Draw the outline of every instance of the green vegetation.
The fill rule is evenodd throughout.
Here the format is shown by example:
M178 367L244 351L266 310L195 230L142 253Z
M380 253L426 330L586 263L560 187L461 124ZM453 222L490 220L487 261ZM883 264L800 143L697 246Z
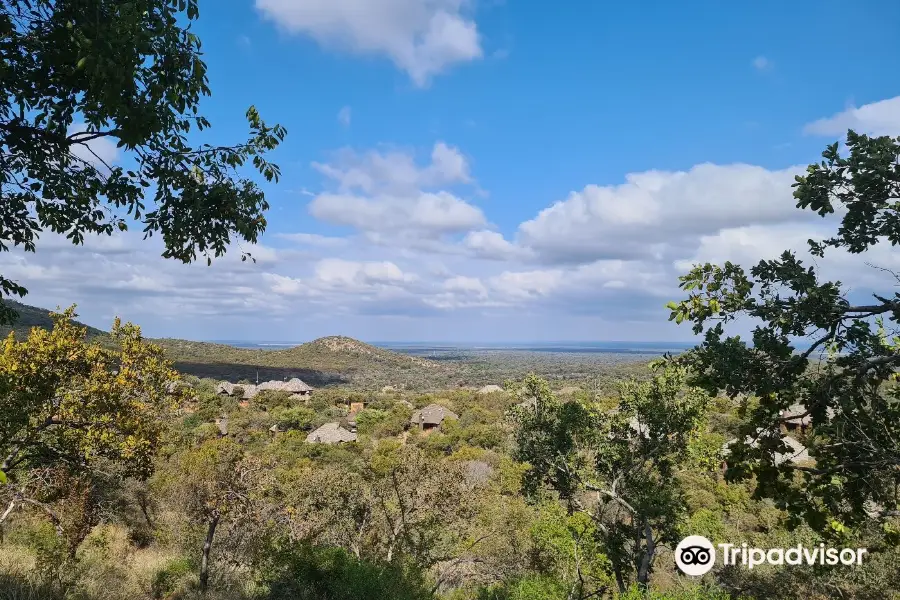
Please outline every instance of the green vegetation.
M900 396L898 388L900 293L865 304L851 302L839 282L825 282L790 251L754 267L700 265L681 279L689 298L669 305L672 320L691 323L705 341L691 352L647 364L612 365L596 358L502 354L426 359L395 353L342 337L324 338L283 351L257 351L183 340L143 340L139 328L116 321L108 333L78 325L72 307L58 316L4 300L0 321L20 313L0 351L0 598L55 600L290 600L486 600L896 598L900 595ZM136 222L165 241L164 257L188 261L222 255L234 237L253 243L265 227L266 202L258 186L237 172L248 161L268 180L278 179L278 168L261 157L286 135L248 110L252 138L241 146L187 146L187 133L210 126L196 107L208 90L198 40L188 26L197 16L196 0L83 1L17 0L0 6L0 51L4 58L4 99L0 105L0 145L5 148L0 176L0 252L14 245L35 252L39 232L50 230L80 244L85 234L108 234ZM900 140L850 134L846 159L832 145L795 185L798 207L843 217L836 237L809 245L815 257L836 248L860 253L879 243L900 243ZM837 546L869 550L862 565L762 565L752 570L719 562L701 578L686 578L675 566L674 547L686 535L762 548ZM244 396L256 378L302 377L318 387L311 396L275 388ZM132 171L106 164L89 146L103 137L114 140L135 158ZM758 321L751 345L724 332L741 315ZM22 285L0 277L0 295L25 294ZM505 390L479 393L480 385L503 382ZM794 340L811 335L810 349L798 351Z
M185 374L241 382L298 377L313 386L338 386L377 392L385 387L426 392L458 387L477 388L489 384L500 384L509 379L520 379L532 372L538 372L552 381L557 389L573 388L595 392L614 393L619 380L624 377L646 377L647 355L622 355L508 352L464 353L439 360L426 359L379 348L347 337L332 336L282 350L247 349L221 344L175 339L152 339L154 344L163 348L178 370ZM49 328L52 324L50 311L9 300L0 300L19 314L13 327L0 327L0 334L15 333L18 339L24 339L31 327ZM85 326L90 337L105 345L109 345L108 334L96 328Z
M0 252L15 246L34 253L42 231L53 231L80 245L86 235L125 231L136 222L146 235L160 234L165 246L162 256L186 262L223 255L234 238L254 243L267 224L263 214L269 207L258 185L243 175L240 168L248 162L268 181L277 180L280 170L264 158L287 134L282 126L267 127L253 106L246 113L252 135L244 144L191 146L187 140L210 127L209 121L199 113L199 100L210 93L199 40L189 26L198 16L197 0L87 0L68 4L44 0L13 0L0 4L0 54L3 58L2 99L0 103L0 147L4 148L0 178ZM112 143L127 152L133 164L128 167L113 164L92 146L98 142ZM0 276L0 297L28 293L21 284ZM8 323L13 313L0 305L0 323Z
M5 338L13 331L18 339L25 339L33 327L49 330L53 328L53 319L49 310L27 305L13 300L5 299L0 299L2 306L9 309L15 313L14 321L10 324L0 324L0 336ZM106 335L106 333L98 329L73 320L72 324L85 329L88 339Z
M854 302L839 281L821 281L815 265L805 265L788 249L776 260L763 260L747 272L739 265L700 265L682 278L681 288L691 293L686 301L670 303L671 320L693 322L694 333L706 332L702 346L677 360L695 372L695 383L713 393L726 392L729 396L760 399L746 411L729 476L733 479L756 478L760 495L770 497L818 530L862 525L875 519L886 524L898 516L900 477L900 389L897 384L900 361L900 293L875 293L872 298ZM840 157L837 142L826 149L821 163L812 165L794 184L798 208L812 210L823 216L839 212L841 219L836 236L823 241L809 240L810 252L815 258L834 250L860 254L878 244L900 244L900 138L872 138L849 131L847 138L848 156ZM785 449L779 431L783 411L794 405L809 418L815 433L807 440L816 468L777 463L774 452ZM725 328L740 316L757 322L750 345L736 336L726 337ZM884 287L895 286L900 275L882 268ZM808 340L808 348L797 352L796 338ZM754 446L744 439L764 440ZM811 369L811 358L819 359Z
M111 451L76 454L41 453L11 469L8 485L0 486L0 506L13 506L4 518L0 556L0 583L18 596L59 599L216 597L238 600L412 598L454 600L595 598L600 597L680 599L834 597L890 598L900 587L895 561L900 560L896 522L819 531L794 521L790 512L760 496L756 480L727 482L720 468L723 441L743 423L741 402L687 386L687 370L662 361L639 380L622 380L617 393L582 391L555 396L546 380L532 375L500 392L480 394L473 389L366 391L335 385L301 398L281 391L263 391L245 405L218 391L217 381L185 375L179 385L137 389L131 405L171 411L147 449L152 462L119 452L120 438L100 435ZM698 582L678 574L671 549L686 534L703 534L716 543L743 541L762 547L816 546L823 543L869 548L868 560L860 567L763 567L750 571L718 566ZM66 372L53 348L72 348L91 358L111 351L71 339L78 331L62 316L52 333L36 328L28 340L8 343L4 371L12 382L27 358L42 361L51 373ZM351 404L366 406L353 417L359 432L355 442L334 445L306 443L306 435L326 422L350 428ZM409 422L414 408L442 404L459 416L428 432ZM108 395L103 373L115 370L110 365L89 374L96 387L69 370L76 385L53 379L53 387ZM81 440L82 433L55 423L47 432L49 442ZM3 393L20 408L30 406L8 389ZM31 424L43 418L37 408L29 408ZM119 360L117 379L133 360Z

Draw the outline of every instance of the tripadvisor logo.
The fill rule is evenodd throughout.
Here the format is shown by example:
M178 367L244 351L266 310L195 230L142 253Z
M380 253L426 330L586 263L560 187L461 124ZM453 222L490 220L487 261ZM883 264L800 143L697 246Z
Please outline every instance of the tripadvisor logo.
M675 558L676 564L682 572L688 575L695 576L699 576L704 574L711 570L715 562L715 549L712 543L706 537L693 535L685 538L678 544L675 550Z
M826 548L824 544L811 548L800 545L786 549L780 548L765 549L750 547L746 543L739 545L727 543L717 544L722 565L741 565L749 569L765 564L774 565L849 565L860 565L868 549L858 548ZM679 569L687 575L700 576L710 571L716 562L717 548L704 536L688 536L679 543L675 550L675 562Z

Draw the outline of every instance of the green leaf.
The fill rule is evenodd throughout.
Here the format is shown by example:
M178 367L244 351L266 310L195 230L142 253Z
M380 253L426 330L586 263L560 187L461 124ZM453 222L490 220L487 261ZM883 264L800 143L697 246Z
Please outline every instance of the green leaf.
M8 480L6 474L2 471L0 471L0 484L4 485L8 483Z

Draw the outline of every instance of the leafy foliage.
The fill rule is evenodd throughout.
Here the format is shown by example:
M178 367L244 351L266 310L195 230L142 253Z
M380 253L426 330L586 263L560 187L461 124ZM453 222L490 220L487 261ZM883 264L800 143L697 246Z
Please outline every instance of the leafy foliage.
M280 170L263 157L283 140L287 131L282 126L267 127L253 106L246 112L251 136L246 142L235 146L189 145L188 134L208 129L210 122L198 112L201 98L210 94L205 65L201 59L200 41L189 26L199 15L197 0L163 0L54 2L50 0L16 0L0 5L0 55L3 59L0 100L0 144L4 149L0 163L0 251L8 251L12 245L34 253L40 232L50 230L80 245L87 234L110 234L128 229L130 220L139 222L146 237L160 233L166 247L162 256L188 262L224 254L233 236L254 243L267 224L262 214L269 207L259 186L239 173L249 163L268 181L278 180ZM93 144L109 140L126 153L129 165L111 164ZM0 295L23 295L28 291L19 284L0 275ZM0 322L11 320L12 312L5 306L0 309Z
M684 492L677 476L681 470L694 467L691 449L703 430L709 398L698 389L683 387L687 374L683 369L666 369L647 382L623 383L618 411L607 411L590 402L560 402L550 392L546 382L535 376L528 377L520 395L527 400L513 411L519 423L517 457L532 467L526 477L526 488L534 496L545 486L556 492L573 513L579 512L589 516L612 564L620 590L624 591L633 574L640 585L647 586L659 546L677 544L680 525L686 514Z
M804 264L790 249L774 260L762 260L748 272L738 265L699 265L681 279L681 288L690 293L686 300L670 303L671 319L691 322L696 333L706 332L702 345L676 361L691 366L698 374L695 383L713 392L723 391L730 396L759 400L747 408L747 417L729 460L730 478L756 477L759 493L773 498L822 531L831 528L834 521L852 526L872 518L887 519L898 514L900 481L900 400L895 373L900 361L900 338L896 337L900 315L900 294L874 294L874 303L853 303L840 281L821 281L814 266ZM826 148L821 163L811 165L793 186L798 208L841 217L835 237L808 241L814 257L834 249L859 254L880 243L900 243L900 138L872 138L849 131L847 138L848 157L839 156L837 143ZM776 462L776 453L785 451L781 429L783 411L793 405L803 406L803 416L811 419L812 433L806 439L815 467ZM751 345L737 336L726 336L726 327L741 317L755 321ZM886 286L897 282L899 276L883 269ZM805 338L809 344L804 350L796 341Z
M9 478L26 470L62 464L75 469L87 468L100 459L117 461L131 474L146 476L152 470L152 461L162 433L161 416L178 400L168 387L177 377L159 348L142 340L139 328L116 320L110 333L120 350L110 351L84 340L85 330L71 322L74 307L54 316L55 325L52 331L35 328L25 341L16 341L12 335L7 338L0 354L0 449L4 457L1 469Z

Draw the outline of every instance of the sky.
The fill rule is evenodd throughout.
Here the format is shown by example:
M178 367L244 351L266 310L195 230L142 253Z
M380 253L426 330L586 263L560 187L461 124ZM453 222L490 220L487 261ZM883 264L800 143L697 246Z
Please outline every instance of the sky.
M473 342L562 341L691 341L690 327L667 322L666 302L682 298L677 279L695 263L732 261L748 266L792 248L805 258L806 239L827 237L836 224L794 207L792 179L850 128L875 135L900 135L900 79L895 74L900 48L900 3L877 1L644 2L444 0L202 0L197 24L213 92L200 106L213 125L210 142L238 143L247 137L246 108L255 104L265 121L286 126L288 138L270 157L283 171L279 184L261 183L271 204L267 230L255 247L240 246L211 265L184 265L161 258L159 240L143 241L137 231L86 240L79 248L48 233L42 236L36 254L0 253L0 272L30 288L26 303L52 308L76 303L83 321L106 328L116 315L139 324L148 336L199 339L304 341L327 335L346 335L363 340ZM816 261L824 276L842 281L855 295L886 290L884 273L864 264L900 269L899 253L882 244L861 257L833 254ZM111 161L128 160L103 139L93 150ZM241 263L239 250L251 251L256 263Z

